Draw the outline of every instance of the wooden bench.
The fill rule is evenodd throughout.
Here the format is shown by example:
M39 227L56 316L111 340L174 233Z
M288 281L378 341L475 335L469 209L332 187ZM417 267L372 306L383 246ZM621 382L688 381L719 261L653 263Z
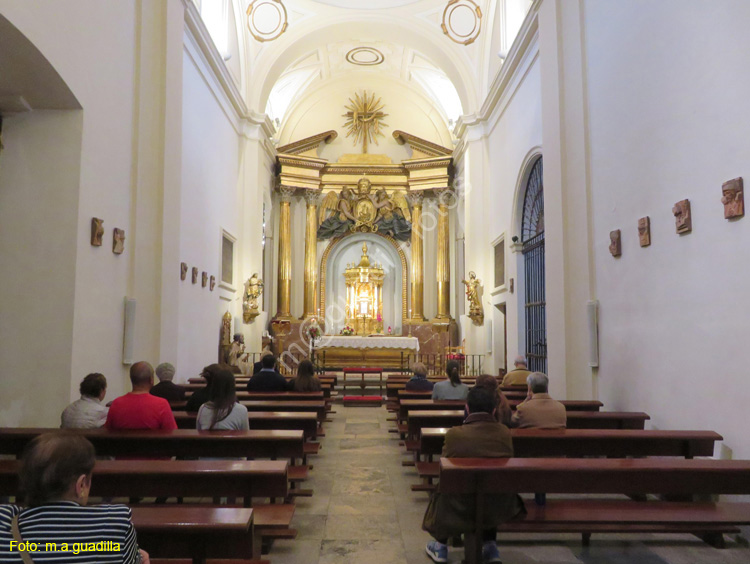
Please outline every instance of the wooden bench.
M189 457L259 458L288 459L293 466L296 460L304 458L304 432L295 430L206 431L182 430L111 431L106 429L72 429L65 432L84 436L92 442L98 455L119 456L162 457L166 456ZM27 444L40 434L61 431L56 428L1 428L0 433L0 454L20 455Z
M713 456L716 441L724 440L722 436L712 431L617 430L531 429L512 429L514 457L570 457L603 456L615 458L656 456L692 458L698 456ZM416 464L417 473L424 483L411 488L415 491L430 491L434 489L433 480L439 476L439 463L432 461L434 456L440 456L448 428L422 428ZM427 461L418 460L423 455Z
M313 412L259 412L249 411L248 416L249 425L251 429L282 430L303 430L306 439L313 439L317 437L319 423L317 414ZM177 411L173 413L179 429L196 429L197 413L192 412Z
M441 458L439 492L474 496L476 506L475 531L466 534L465 555L467 564L481 563L483 507L488 495L497 493L626 494L636 493L681 495L750 494L750 461L739 460L673 459L565 459L559 458L453 459ZM593 532L658 532L693 533L716 546L723 546L722 532L735 532L737 526L750 524L750 503L735 503L683 502L577 499L570 500L550 499L543 507L527 501L528 513L500 526L500 532L581 532L586 544Z
M382 397L383 377L383 368L365 367L347 367L343 369L343 392L346 396L347 384L351 384L351 378L347 378L348 375L359 375L361 376L359 385L361 389L365 389L365 375L369 374L378 376L379 393Z
M152 564L159 562L158 558L163 557L171 558L167 562L176 563L172 558L183 558L182 562L189 562L193 564L204 564L212 561L207 558L239 558L243 564L259 563L261 543L254 528L254 510L249 508L230 508L216 507L194 508L178 506L132 507L132 519L136 530L139 546L148 552L151 558Z
M324 422L326 417L326 403L323 401L302 401L254 400L252 401L241 401L240 403L246 407L249 412L313 412L317 414L319 422Z

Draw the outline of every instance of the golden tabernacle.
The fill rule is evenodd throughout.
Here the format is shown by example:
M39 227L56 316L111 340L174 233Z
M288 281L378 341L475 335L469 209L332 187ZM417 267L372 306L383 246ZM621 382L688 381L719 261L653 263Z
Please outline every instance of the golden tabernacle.
M344 273L346 284L346 324L354 329L356 335L367 335L375 333L382 333L383 329L382 289L384 277L384 272L381 266L377 265L371 266L367 251L367 244L363 243L362 249L363 253L359 265L350 264Z

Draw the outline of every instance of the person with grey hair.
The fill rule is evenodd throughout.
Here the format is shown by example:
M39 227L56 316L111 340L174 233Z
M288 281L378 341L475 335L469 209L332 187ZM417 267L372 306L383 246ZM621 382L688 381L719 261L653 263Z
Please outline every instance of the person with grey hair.
M418 362L413 365L412 369L414 374L412 378L408 380L405 386L405 390L410 391L432 391L435 384L427 379L427 368L423 363Z
M515 358L514 363L515 368L504 376L501 386L505 387L510 386L517 386L526 385L527 377L532 373L528 370L526 358L522 355L520 355Z
M552 398L548 393L548 378L544 373L536 372L530 374L527 378L528 391L526 399L518 405L511 421L511 426L521 428L539 428L554 429L566 427L567 419L565 406L560 402Z
M166 362L158 365L155 370L159 383L152 387L150 391L151 395L163 398L170 402L180 402L185 401L185 391L183 387L174 383L173 380L175 373L175 367L171 364Z

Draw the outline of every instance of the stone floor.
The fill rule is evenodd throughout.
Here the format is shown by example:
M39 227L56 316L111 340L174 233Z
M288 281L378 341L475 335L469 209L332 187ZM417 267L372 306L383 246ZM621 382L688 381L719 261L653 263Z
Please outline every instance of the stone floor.
M395 435L387 431L394 423L386 421L388 414L384 408L346 408L338 404L330 422L325 424L325 438L319 455L310 459L314 464L311 480L304 485L315 490L312 498L298 498L294 524L299 532L297 539L276 542L267 558L274 564L431 564L425 553L424 545L431 537L420 528L427 501L427 494L412 492L409 485L418 482L414 469L400 465L404 457ZM750 549L741 537L739 543L730 541L727 549L717 550L688 535L595 535L589 548L582 548L578 535L501 535L499 545L504 564L579 564L750 564ZM462 549L450 548L449 559L450 563L460 563L463 555Z

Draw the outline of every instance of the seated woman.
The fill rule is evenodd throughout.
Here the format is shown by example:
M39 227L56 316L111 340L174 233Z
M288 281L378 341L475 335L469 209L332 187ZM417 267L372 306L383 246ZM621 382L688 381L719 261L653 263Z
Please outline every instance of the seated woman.
M87 506L96 454L91 443L85 438L64 433L38 435L26 448L19 470L19 484L26 505L24 509L15 505L0 505L0 562L94 564L111 563L126 564L149 564L149 557L145 551L139 550L129 507L122 505ZM20 553L13 542L37 543L37 550L30 553ZM98 550L73 552L75 545L80 547L80 543L105 543Z
M214 373L209 390L209 400L199 408L196 423L197 430L249 430L249 425L247 408L236 401L235 375L228 370L220 369Z
M512 411L510 404L504 394L499 390L497 381L493 376L484 374L477 377L475 383L475 388L483 388L490 392L495 399L496 408L495 417L497 421L509 427L511 423Z
M304 359L299 365L297 371L297 377L293 379L290 385L290 390L296 392L316 392L321 391L321 385L319 380L315 375L313 362Z
M446 370L449 379L436 383L433 388L432 400L465 400L468 394L469 387L461 382L459 371L459 363L454 360L447 362Z

